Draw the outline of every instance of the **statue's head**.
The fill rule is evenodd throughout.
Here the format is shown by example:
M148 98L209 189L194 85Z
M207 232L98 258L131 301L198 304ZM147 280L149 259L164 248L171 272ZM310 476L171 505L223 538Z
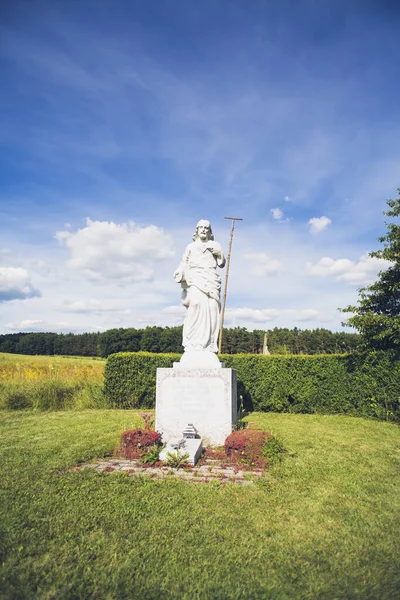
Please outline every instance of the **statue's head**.
M193 241L195 241L199 238L202 240L214 240L214 238L210 222L207 220L201 220L197 223L196 228L193 237Z

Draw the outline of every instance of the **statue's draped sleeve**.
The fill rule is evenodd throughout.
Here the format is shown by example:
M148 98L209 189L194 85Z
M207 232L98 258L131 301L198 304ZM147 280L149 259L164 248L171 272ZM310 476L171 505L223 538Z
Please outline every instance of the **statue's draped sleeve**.
M186 248L181 260L180 264L178 266L174 276L176 281L177 282L183 284L187 283L188 273L188 267L190 252L190 243Z

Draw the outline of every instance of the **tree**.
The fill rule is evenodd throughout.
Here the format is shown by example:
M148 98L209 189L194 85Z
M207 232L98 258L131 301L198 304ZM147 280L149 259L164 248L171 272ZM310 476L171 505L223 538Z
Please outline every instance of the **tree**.
M161 336L163 331L162 327L156 326L147 326L142 332L141 340L140 345L140 350L149 352L158 353L161 351L160 346Z
M386 270L380 271L376 282L359 290L358 306L347 306L342 312L355 314L345 324L357 329L361 335L364 348L386 350L400 350L400 225L393 222L385 222L387 234L377 239L384 245L382 249L368 253L370 256L388 261L390 264ZM390 209L382 214L390 217L400 217L400 198L386 201Z
M173 327L164 327L161 333L160 344L160 351L166 353L164 352L183 353L182 340L182 326L177 326Z
M114 328L101 333L99 343L99 353L101 357L105 358L114 353L125 351L126 349L123 338L125 330L122 328Z

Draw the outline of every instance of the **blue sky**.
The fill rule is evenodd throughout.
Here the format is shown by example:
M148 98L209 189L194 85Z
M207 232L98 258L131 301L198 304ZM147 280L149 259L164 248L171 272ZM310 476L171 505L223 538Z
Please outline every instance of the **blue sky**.
M372 282L383 265L367 256L385 230L382 212L400 184L399 24L400 6L396 1L286 0L276 1L215 0L97 1L11 0L2 3L0 25L1 52L0 205L0 332L33 331L100 331L113 327L181 324L184 315L173 273L200 217L211 220L216 239L227 249L230 224L223 216L232 215L245 219L235 229L225 325L264 329L279 326L340 330L343 317L336 309L357 301L357 288Z

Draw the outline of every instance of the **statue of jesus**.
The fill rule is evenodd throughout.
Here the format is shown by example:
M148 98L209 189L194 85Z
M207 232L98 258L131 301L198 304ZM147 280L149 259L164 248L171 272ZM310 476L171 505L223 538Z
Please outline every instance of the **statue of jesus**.
M174 274L174 279L182 285L182 303L187 308L183 329L183 344L185 353L195 351L206 351L215 353L219 350L217 344L220 325L220 301L221 279L217 271L217 266L222 268L225 264L225 259L220 244L214 241L210 222L206 220L201 220L197 223L192 242L187 246L181 262Z

